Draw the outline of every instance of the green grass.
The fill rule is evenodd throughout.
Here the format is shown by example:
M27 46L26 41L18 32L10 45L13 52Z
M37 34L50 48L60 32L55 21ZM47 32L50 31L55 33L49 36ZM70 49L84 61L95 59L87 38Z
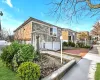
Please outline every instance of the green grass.
M98 62L97 67L95 74L95 80L100 80L100 62L99 64Z
M16 73L12 71L8 68L5 66L4 65L1 59L0 60L0 80L20 80L20 79L16 74Z

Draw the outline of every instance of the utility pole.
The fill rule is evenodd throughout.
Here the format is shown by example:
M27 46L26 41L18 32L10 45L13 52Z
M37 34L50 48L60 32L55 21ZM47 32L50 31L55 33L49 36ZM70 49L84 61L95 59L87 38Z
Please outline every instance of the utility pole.
M3 16L3 14L1 10L0 13L0 41L2 38L2 34L1 23L1 16Z

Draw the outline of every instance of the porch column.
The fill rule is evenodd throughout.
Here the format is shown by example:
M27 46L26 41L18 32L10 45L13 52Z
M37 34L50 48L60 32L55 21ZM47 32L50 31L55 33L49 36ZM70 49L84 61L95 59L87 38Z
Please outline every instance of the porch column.
M36 46L37 44L37 51L39 52L40 51L39 48L39 36L40 35L36 36L37 42Z

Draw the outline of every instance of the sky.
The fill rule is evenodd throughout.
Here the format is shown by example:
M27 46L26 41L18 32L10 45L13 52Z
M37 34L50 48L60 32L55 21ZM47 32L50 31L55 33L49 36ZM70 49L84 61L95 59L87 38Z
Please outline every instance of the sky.
M0 0L0 11L4 12L3 13L3 16L1 18L2 28L8 30L10 34L13 34L13 31L18 27L26 20L30 17L31 17L47 22L55 25L58 26L65 28L69 28L76 31L89 31L91 30L93 25L97 22L97 18L98 16L93 17L91 18L86 16L84 19L79 20L79 22L78 23L74 23L74 22L70 24L71 23L67 23L66 24L67 20L63 21L61 19L58 23L55 18L49 15L48 14L50 6L47 5L47 3L48 3L52 0Z

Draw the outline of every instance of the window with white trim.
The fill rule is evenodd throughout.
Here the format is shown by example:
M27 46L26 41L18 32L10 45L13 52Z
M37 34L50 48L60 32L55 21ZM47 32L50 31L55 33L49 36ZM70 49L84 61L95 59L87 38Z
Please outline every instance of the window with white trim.
M50 35L57 37L57 27L53 27L51 28L50 29Z

